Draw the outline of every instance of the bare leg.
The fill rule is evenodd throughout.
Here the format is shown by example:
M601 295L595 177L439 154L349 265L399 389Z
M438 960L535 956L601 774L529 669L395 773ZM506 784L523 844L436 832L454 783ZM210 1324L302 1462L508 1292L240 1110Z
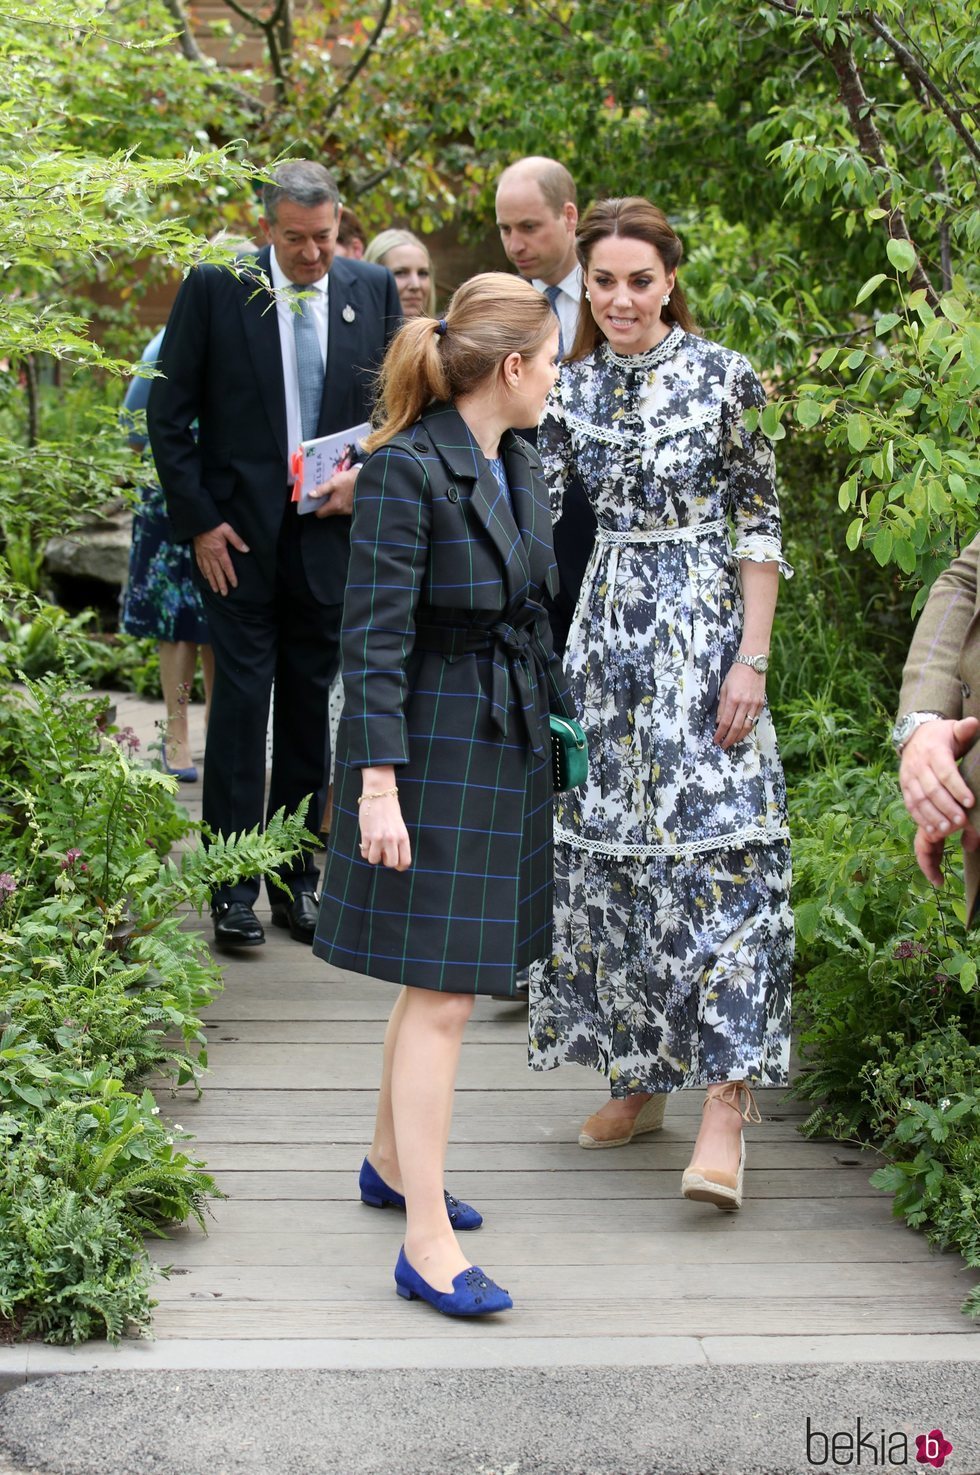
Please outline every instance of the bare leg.
M190 642L161 642L159 644L159 652L161 687L167 710L167 722L165 738L167 760L172 768L189 768L193 761L189 743L187 710L196 667L197 646Z
M708 1101L702 1113L701 1124L690 1163L703 1168L709 1167L735 1178L738 1172L741 1149L741 1135L744 1125L740 1109L724 1101L713 1101L713 1097L729 1083L717 1082L709 1086L707 1092Z
M450 1293L453 1278L472 1264L459 1248L445 1209L444 1170L458 1060L465 1026L473 1007L473 997L410 987L404 990L404 1002L392 1053L391 1098L396 1147L407 1212L405 1252L410 1264L433 1288Z
M400 1193L403 1189L395 1140L395 1132L391 1099L391 1077L396 1044L405 1011L408 989L401 989L390 1016L384 1038L383 1063L374 1134L367 1156L370 1163L389 1187Z

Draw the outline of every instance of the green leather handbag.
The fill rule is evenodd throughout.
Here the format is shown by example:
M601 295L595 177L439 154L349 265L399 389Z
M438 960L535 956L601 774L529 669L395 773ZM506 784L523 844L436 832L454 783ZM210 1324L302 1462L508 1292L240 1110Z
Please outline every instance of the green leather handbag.
M588 746L583 728L577 721L552 713L550 717L552 756L553 787L555 793L565 792L584 783L588 774Z

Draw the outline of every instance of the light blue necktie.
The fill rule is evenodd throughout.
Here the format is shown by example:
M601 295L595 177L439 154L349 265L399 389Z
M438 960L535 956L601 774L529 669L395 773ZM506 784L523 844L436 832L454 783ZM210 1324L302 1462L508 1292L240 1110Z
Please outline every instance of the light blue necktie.
M558 355L560 359L564 357L564 347L561 320L557 308L557 301L561 292L561 287L558 285L545 286L545 295L558 322L559 326L559 334Z
M316 437L323 391L324 370L316 324L313 299L310 295L298 299L299 311L293 314L293 324L296 353L302 439L307 441ZM292 290L299 292L307 289L294 285Z

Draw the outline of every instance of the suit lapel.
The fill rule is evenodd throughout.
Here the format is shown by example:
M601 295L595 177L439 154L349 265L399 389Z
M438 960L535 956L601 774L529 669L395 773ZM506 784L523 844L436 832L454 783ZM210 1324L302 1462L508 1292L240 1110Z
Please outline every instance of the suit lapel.
M362 333L364 308L359 278L347 270L342 257L335 257L329 276L328 307L328 339L323 391L317 434L323 435L348 428L355 418L350 407L350 394L354 384L352 368L356 360Z
M254 281L242 280L242 310L244 327L261 400L284 463L288 458L285 392L280 335L276 300L268 293L271 285L270 264L271 248L267 247L258 253L255 264Z
M527 553L514 513L507 498L501 491L495 475L458 412L449 405L426 413L423 420L435 446L454 478L471 481L470 506L496 550L503 565L504 584L509 602L523 595L529 582Z

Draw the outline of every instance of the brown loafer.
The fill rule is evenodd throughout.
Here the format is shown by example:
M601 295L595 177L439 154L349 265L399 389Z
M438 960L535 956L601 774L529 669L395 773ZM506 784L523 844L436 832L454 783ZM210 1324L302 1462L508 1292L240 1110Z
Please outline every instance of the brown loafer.
M620 1123L596 1113L584 1122L578 1137L579 1146L588 1149L613 1148L628 1144L635 1137L661 1129L663 1125L667 1095L655 1094L639 1110L625 1136Z

